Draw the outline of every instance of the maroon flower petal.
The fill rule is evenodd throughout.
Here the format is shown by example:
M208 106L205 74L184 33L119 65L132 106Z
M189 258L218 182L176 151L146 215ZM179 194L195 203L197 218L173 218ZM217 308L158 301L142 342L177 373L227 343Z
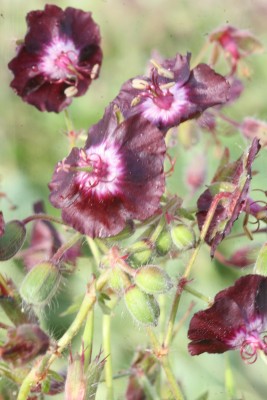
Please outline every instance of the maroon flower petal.
M188 112L190 116L193 113L198 113L202 112L207 108L220 104L226 103L228 99L229 84L224 77L218 74L214 71L206 64L200 64L192 70L190 77L187 83L188 93L188 98L190 102L195 106Z
M64 17L64 13L62 9L54 5L46 5L44 11L40 10L32 11L26 15L26 19L28 31L25 37L25 45L27 49L31 54L38 53L42 50L44 45L49 44L54 37L59 36L59 21Z
M260 342L259 335L264 332L266 328L267 306L267 278L259 275L247 275L237 280L234 286L224 289L216 295L213 305L207 310L197 312L193 317L189 325L188 337L192 340L189 344L188 348L191 355L197 355L204 352L213 353L221 353L225 351L239 347L242 349L243 343L247 341L251 335ZM260 343L261 347L264 344Z
M28 93L23 96L23 99L29 104L33 105L41 111L56 112L60 112L70 104L72 100L66 96L64 92L67 86L64 82L60 84L52 85L50 83L46 82L42 84L36 84L37 79L28 81L27 85L24 89L29 91ZM30 91L32 88L34 85L34 90ZM42 76L37 77L42 79Z
M165 187L165 180L163 170L163 162L166 149L161 132L147 121L137 116L132 117L118 125L112 104L107 110L102 120L90 129L86 146L82 149L74 148L68 157L61 163L57 167L49 187L51 191L50 200L55 207L62 208L62 217L64 221L79 231L93 237L105 237L117 234L125 227L127 221L134 219L143 220L151 216L158 211L160 199Z

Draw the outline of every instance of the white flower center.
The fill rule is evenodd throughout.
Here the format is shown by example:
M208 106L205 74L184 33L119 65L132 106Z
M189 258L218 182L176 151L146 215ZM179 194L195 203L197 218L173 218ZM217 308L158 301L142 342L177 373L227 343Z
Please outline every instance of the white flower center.
M79 189L87 195L94 195L99 198L103 198L110 195L114 196L121 192L122 181L124 176L124 164L118 148L113 144L106 142L104 142L96 146L93 146L86 150L81 150L80 153L81 157L77 165L82 168L92 167L92 172L83 171L77 172L76 181L79 185Z
M38 66L39 70L46 75L52 80L65 80L68 78L72 78L77 75L76 66L78 62L79 58L79 53L74 44L71 40L63 40L56 37L45 49L44 55L41 60Z
M178 117L183 113L188 102L187 90L183 87L178 87L178 85L175 85L168 89L169 92L173 95L173 100L171 104L168 109L162 108L152 100L154 99L149 97L142 102L141 107L143 115L145 118L154 124L160 124L158 123L167 124L172 123ZM168 91L163 88L162 93L167 92Z

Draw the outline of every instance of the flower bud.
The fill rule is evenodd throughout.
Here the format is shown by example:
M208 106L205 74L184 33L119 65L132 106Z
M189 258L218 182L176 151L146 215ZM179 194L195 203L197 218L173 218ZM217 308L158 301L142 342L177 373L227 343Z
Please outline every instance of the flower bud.
M61 279L61 274L59 270L55 265L50 262L44 262L37 265L32 269L29 272L24 279L21 285L20 290L20 294L23 300L29 304L36 306L43 306L47 305L55 294L59 286Z
M129 279L125 273L118 267L115 267L110 270L110 276L108 282L110 288L116 292L120 293L120 292L128 287L130 283L129 284Z
M50 341L49 337L36 325L32 324L24 324L14 328L10 328L7 333L8 339L6 343L2 346L0 346L0 356L4 361L9 362L15 365L21 365L27 363L39 355L45 353L49 347Z
M157 326L158 319L160 312L159 306L154 296L147 294L140 289L136 286L132 284L126 291L124 295L125 303L128 310L132 316L136 321L145 325L152 325Z
M24 224L19 221L16 220L9 222L5 225L5 229L3 233L0 237L0 261L4 261L11 258L19 251L23 244L25 239L26 234L26 230Z
M82 353L81 355L77 354L73 359L71 356L70 362L68 368L65 386L65 400L81 400L94 399L97 390L97 386L99 382L104 366L105 362L104 360L100 361L100 354L89 364L88 368L85 368L84 363L84 354Z
M186 225L180 224L181 225L173 226L171 229L171 236L174 244L178 249L180 251L186 250L191 248L194 247L195 241L195 236L194 232L190 227Z
M65 386L65 400L86 400L86 378L84 370L84 363L82 358L79 354L73 358L75 359L71 359L68 369Z
M168 291L172 286L171 278L169 276L165 271L157 266L153 265L148 265L142 268L141 268L136 271L135 280L136 285L145 292L151 294L155 294L164 293Z
M158 237L155 244L157 253L158 255L163 256L167 254L170 250L172 246L172 240L170 232L168 229L163 229L159 236Z
M145 240L138 241L129 247L128 247L127 251L129 254L128 260L127 260L129 263L133 268L137 268L143 265L145 265L151 260L153 252L152 245L149 241L144 239Z

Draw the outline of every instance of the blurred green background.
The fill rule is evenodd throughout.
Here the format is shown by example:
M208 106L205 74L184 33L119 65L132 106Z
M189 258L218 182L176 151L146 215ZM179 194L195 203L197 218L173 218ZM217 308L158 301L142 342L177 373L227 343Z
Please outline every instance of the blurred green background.
M267 39L266 22L267 0L146 0L118 0L72 1L51 2L63 8L71 6L91 11L102 32L102 42L104 57L100 77L94 82L85 96L75 99L69 110L76 129L87 129L101 117L105 108L118 92L122 83L128 79L144 72L152 52L156 50L166 57L172 57L178 52L184 54L189 51L194 59L205 42L208 34L219 26L229 24L241 29L248 29L266 45ZM49 192L47 187L56 163L68 154L68 143L64 133L66 129L63 114L42 113L22 101L8 88L12 76L6 65L15 54L15 41L24 37L26 28L25 17L28 12L35 9L42 9L47 2L39 0L30 1L2 0L0 7L0 38L1 44L0 93L1 117L0 130L0 192L5 193L18 208L12 210L4 197L0 198L1 204L6 220L23 218L32 213L32 204L39 199L45 199L48 211L60 215L48 203ZM177 377L181 383L188 400L195 399L208 388L211 400L223 400L227 398L224 387L224 374L225 360L223 355L203 355L192 359L187 352L187 327L185 325L171 348L171 359ZM267 120L266 92L267 88L267 56L265 51L260 55L249 57L246 62L252 76L244 82L246 89L241 99L229 110L228 115L240 120L247 115ZM122 304L115 311L113 326L113 351L114 372L128 367L135 348L146 344L146 338L141 327L137 326L128 315ZM248 366L242 362L238 353L231 353L230 357L237 391L236 399L262 400L266 395L266 366L261 359L256 364ZM57 315L69 305L73 298L84 291L90 268L88 260L82 260L76 275L65 281L59 298L47 312L45 323L57 338L71 320L58 319ZM212 298L217 291L232 283L241 273L224 269L215 262L211 263L208 252L204 249L194 270L195 287ZM168 189L182 196L185 192L183 173L185 164L191 154L182 148L177 151L177 167ZM266 188L266 153L262 152L255 163L255 169L262 171L253 181L253 188ZM235 158L246 148L247 144L238 134L224 139ZM19 284L23 276L21 267L12 261L1 264L0 268ZM187 253L177 261L169 261L167 269L174 278L181 274L188 257ZM216 151L208 154L210 165L206 182L211 178L218 161ZM116 399L123 399L126 379L116 382ZM97 344L94 351L96 355L101 345L101 318L96 321ZM184 294L179 317L188 308L191 296ZM98 400L105 398L105 389L99 389ZM172 293L167 296L167 303L171 303ZM200 303L195 310L206 306ZM239 244L232 240L231 247ZM222 72L226 68L222 62ZM227 243L225 249L230 251Z

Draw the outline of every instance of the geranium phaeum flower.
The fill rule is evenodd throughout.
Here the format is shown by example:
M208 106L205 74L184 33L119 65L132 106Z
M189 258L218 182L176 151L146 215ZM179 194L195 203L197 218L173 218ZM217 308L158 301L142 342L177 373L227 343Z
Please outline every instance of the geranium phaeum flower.
M236 281L234 286L224 289L216 295L213 305L207 310L197 312L192 319L189 327L188 336L191 341L188 347L191 355L198 355L204 352L213 353L222 353L228 350L240 349L241 357L248 362L251 363L255 361L257 357L257 352L260 350L267 354L267 338L266 334L267 322L267 277L253 274L242 277Z
M228 163L229 152L226 152L227 156L224 157L212 181L212 184L202 193L197 202L198 211L197 218L199 229L201 230L205 222L207 215L212 204L218 200L217 205L206 235L205 240L211 247L211 256L213 257L215 250L219 244L231 231L233 224L243 210L248 197L250 182L252 175L252 164L256 156L260 149L259 141L255 138L250 147L236 162Z
M200 64L190 71L190 55L184 56L178 54L172 59L167 59L160 64L152 60L154 68L152 68L149 77L143 76L132 79L124 83L119 94L114 101L118 105L125 117L138 113L142 114L144 117L165 132L168 128L179 125L183 121L199 116L206 108L219 104L226 103L228 96L228 84L224 77L216 73L207 64Z
M166 149L162 133L154 126L139 116L134 116L119 124L111 104L107 109L102 120L90 129L85 147L81 149L73 148L69 156L57 165L52 181L49 186L51 191L50 200L54 206L62 209L62 217L64 221L80 232L93 237L107 237L119 233L125 226L127 221L133 219L144 220L158 211L160 198L164 191L165 183L163 168L163 162Z
M40 10L29 12L26 19L28 30L23 43L18 48L17 56L7 65L14 75L11 86L22 99L42 111L48 111L59 112L70 104L73 96L80 96L85 93L93 79L97 78L102 59L102 52L100 48L100 36L99 29L91 17L91 13L69 7L65 11L54 5L46 5L44 11Z

